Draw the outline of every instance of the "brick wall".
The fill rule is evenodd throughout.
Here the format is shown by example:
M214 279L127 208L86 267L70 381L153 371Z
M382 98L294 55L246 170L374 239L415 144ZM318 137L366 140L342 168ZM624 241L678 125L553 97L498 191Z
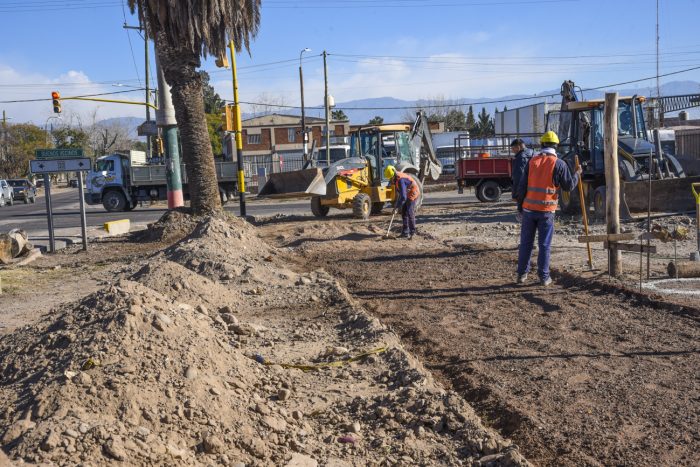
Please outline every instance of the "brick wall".
M270 150L272 145L271 144L271 129L262 129L260 136L260 144L248 144L247 130L243 130L243 149L252 151L259 150Z

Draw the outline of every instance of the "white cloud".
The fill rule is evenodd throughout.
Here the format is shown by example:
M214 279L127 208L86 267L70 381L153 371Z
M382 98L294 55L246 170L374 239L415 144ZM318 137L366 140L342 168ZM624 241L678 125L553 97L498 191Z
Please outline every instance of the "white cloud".
M102 94L129 89L124 87L116 87L110 83L95 83L82 71L70 70L58 76L47 76L39 72L18 70L0 62L0 102L0 108L4 109L13 123L28 122L43 126L49 117L55 116L50 99L52 90L60 92L62 97ZM128 116L145 117L145 108L141 106L72 100L63 100L61 118L65 121L91 123L94 115L97 121L108 118ZM137 92L102 96L103 98L123 100L140 101L144 99L143 91ZM35 99L47 99L35 102L4 102L7 101L26 101Z

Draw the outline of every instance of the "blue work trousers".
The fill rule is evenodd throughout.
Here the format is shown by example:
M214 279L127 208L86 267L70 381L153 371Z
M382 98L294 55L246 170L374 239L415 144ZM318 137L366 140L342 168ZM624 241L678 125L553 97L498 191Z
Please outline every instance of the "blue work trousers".
M529 272L532 252L536 232L537 233L539 250L537 263L538 271L538 275L541 280L549 278L550 249L554 231L554 212L541 212L524 210L522 214L521 231L517 274L521 275Z
M412 235L416 233L416 220L415 216L416 206L416 201L407 200L403 205L401 210L402 218L403 223L402 234L407 235Z

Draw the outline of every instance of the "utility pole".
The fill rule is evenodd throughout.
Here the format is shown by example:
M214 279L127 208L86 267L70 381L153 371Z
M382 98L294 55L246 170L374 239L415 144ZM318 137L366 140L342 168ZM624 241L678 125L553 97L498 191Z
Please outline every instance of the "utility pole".
M7 158L7 119L6 112L7 111L3 110L2 115L2 123L3 139L3 143L2 152L0 155L0 161L2 160L6 160Z
M620 201L620 183L618 159L618 93L606 93L605 97L604 118L604 159L606 190L606 222L608 235L620 233L620 219L619 215ZM621 253L616 246L616 242L608 242L609 276L618 277L622 274Z
M330 116L329 107L330 109L328 86L327 59L327 53L324 49L323 54L324 69L325 105L325 119L326 127L325 144L326 150L327 166L330 167Z
M301 124L302 130L303 152L303 161L307 163L308 157L308 136L306 131L305 118L304 90L303 78L302 63L302 53L312 51L308 48L304 48L300 53L299 70L300 83L301 97Z
M238 183L240 210L240 216L246 218L245 185L245 177L243 161L242 123L238 92L238 87L237 72L235 56L235 45L232 39L229 44L231 59L232 76L233 88L233 94L235 111L234 120L234 127L236 144L238 179Z
M146 94L145 98L146 108L146 121L150 123L150 86L149 82L150 76L149 51L149 47L147 31L145 27L128 26L125 22L122 28L136 30L144 33L145 53L145 90ZM146 156L149 161L151 158L151 136L146 136L147 153Z
M184 205L181 170L181 161L179 151L177 123L170 88L165 79L163 71L156 54L156 68L158 83L158 98L159 104L156 113L156 121L158 126L165 141L167 190L168 209L173 209Z

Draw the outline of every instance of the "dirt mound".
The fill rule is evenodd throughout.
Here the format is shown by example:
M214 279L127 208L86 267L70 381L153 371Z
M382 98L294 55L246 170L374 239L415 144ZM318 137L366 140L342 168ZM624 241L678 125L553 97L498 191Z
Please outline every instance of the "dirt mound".
M148 225L147 229L132 234L135 241L161 242L165 243L179 240L188 235L192 232L198 223L205 219L204 217L194 216L189 208L184 207L172 210L168 210L158 221Z
M319 463L339 465L457 465L528 466L512 445L484 427L470 408L455 393L442 390L420 364L404 351L396 335L361 309L331 275L320 269L301 275L289 270L283 256L262 241L253 227L236 219L208 218L197 223L187 237L141 264L132 264L115 284L52 312L42 324L25 327L0 340L0 444L12 459L41 463L105 465L115 460L132 465L315 465Z

